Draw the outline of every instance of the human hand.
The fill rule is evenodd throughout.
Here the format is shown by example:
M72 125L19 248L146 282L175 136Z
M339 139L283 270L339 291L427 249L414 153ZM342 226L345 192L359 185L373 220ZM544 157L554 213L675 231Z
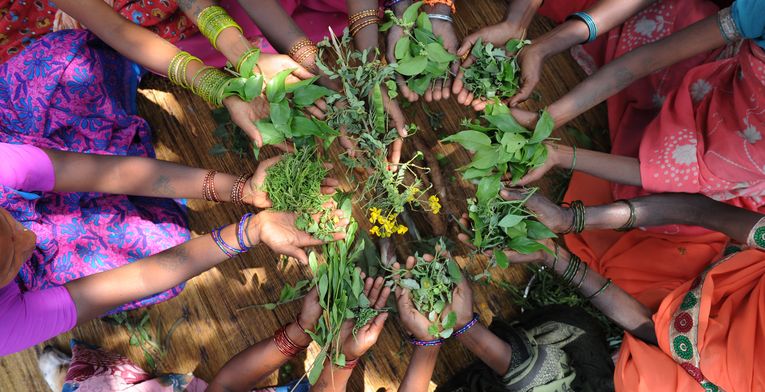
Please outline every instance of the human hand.
M260 212L251 219L245 233L251 245L263 243L276 253L285 255L296 259L303 264L308 264L308 256L302 248L310 246L317 246L322 245L324 241L317 239L305 232L298 230L295 225L296 217L295 213L278 212L270 210L265 210ZM336 210L332 213L340 219L335 228L341 229L347 225L349 221L340 210ZM334 240L340 240L345 238L344 229L332 234Z
M550 170L558 166L559 166L561 157L558 148L558 146L552 143L545 143L545 148L546 146L548 156L544 163L540 166L529 170L528 173L521 178L513 185L518 186L525 186L542 178ZM504 179L510 179L511 175L507 174Z
M469 279L464 277L457 285L453 291L451 304L448 306L457 314L456 323L454 329L458 330L472 320L473 316L473 303L472 288L471 290Z
M237 96L231 96L224 99L223 103L230 115L232 121L244 131L255 143L259 148L262 147L263 141L259 130L255 124L259 120L269 116L269 105L264 96L257 97L249 103L244 101Z
M313 330L322 314L323 314L323 310L319 302L318 288L314 287L304 297L301 310L297 318L300 327L304 328L309 331L313 331Z
M546 56L543 55L538 45L532 44L520 50L518 57L518 65L520 69L520 87L516 93L509 101L509 106L514 107L525 101L530 97L540 78Z
M544 250L540 250L529 254L522 254L505 248L504 252L509 262L515 264L538 263L550 263L556 256L551 254ZM467 233L459 233L458 238L464 245L471 249L476 249L472 243L471 238ZM537 241L548 249L557 249L555 242L551 239L546 239ZM467 214L463 214L459 220L461 226L468 228L470 227L470 221ZM488 257L493 257L493 251L488 250L483 253Z
M404 33L402 28L399 26L394 24L388 31L386 37L386 58L388 62L392 64L397 62L395 55L395 48L396 44L402 37ZM414 102L419 99L419 95L410 89L407 85L402 75L396 73L396 82L398 86L398 92L406 99L410 102Z
M256 72L261 73L263 76L266 82L272 79L278 73L286 69L294 69L291 74L285 81L287 84L299 82L301 80L309 79L316 76L287 55L261 53L260 57L256 66Z
M428 340L432 339L429 329L431 324L426 315L421 314L416 308L411 298L411 294L410 290L399 286L396 291L396 299L399 316L400 321L406 331L419 340ZM415 267L416 259L412 256L407 258L405 267L407 271ZM401 267L400 263L394 263L392 267L394 272L399 271ZM423 258L427 261L433 261L433 255L424 255ZM400 279L401 274L397 273L395 278ZM407 272L403 277L412 277Z
M342 347L346 360L354 360L360 357L364 354L376 343L388 317L388 312L381 312L365 325L357 331L355 337L352 332L355 322L351 320L346 321L343 325L340 334L340 338L343 342ZM385 281L383 277L374 278L369 277L365 279L364 295L369 299L371 308L379 310L385 307L388 298L391 292L390 288L384 286Z
M538 221L543 224L555 233L562 233L569 229L572 225L573 219L573 213L570 208L565 208L558 205L538 193L535 193L529 197L522 189L510 189L500 191L500 196L505 200L522 200L528 198L525 204L526 208L533 213Z
M459 70L459 60L454 60L450 67L450 74L444 79L436 80L425 93L424 97L426 102L437 101L450 98L452 87L452 80ZM451 22L435 19L431 21L434 35L441 38L446 51L452 54L456 54L458 49L459 41L453 25Z
M267 194L263 189L264 183L267 176L267 170L272 166L281 160L282 156L277 156L260 162L253 176L248 179L245 184L242 198L243 202L260 209L270 208L272 203ZM321 185L321 194L330 195L335 193L336 189L339 185L339 181L333 178L326 177ZM332 165L326 162L324 166L331 170Z

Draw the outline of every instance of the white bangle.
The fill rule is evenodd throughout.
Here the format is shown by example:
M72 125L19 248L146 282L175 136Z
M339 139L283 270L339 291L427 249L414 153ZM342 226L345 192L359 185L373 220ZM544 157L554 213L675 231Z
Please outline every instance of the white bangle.
M454 21L452 17L448 15L443 14L439 14L433 13L435 14L428 14L428 16L430 19L434 19L446 21L450 23L453 23Z

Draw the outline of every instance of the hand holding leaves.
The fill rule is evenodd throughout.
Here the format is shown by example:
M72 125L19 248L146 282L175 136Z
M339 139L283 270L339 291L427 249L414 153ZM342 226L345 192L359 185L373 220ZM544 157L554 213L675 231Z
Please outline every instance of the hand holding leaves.
M365 279L364 294L368 299L370 304L369 308L361 310L357 316L355 321L351 320L346 321L340 334L343 343L342 348L346 361L356 359L360 357L370 349L377 341L388 316L387 312L381 311L385 306L391 292L391 288L384 286L385 280L381 277L374 278L370 277Z
M300 313L297 318L301 327L305 328L310 331L312 331L317 323L319 318L322 314L323 310L319 303L319 297L317 288L313 287L304 297L302 307Z
M547 198L535 192L528 192L522 189L509 189L500 191L501 196L505 201L520 200L526 200L525 205L538 221L546 226L555 233L561 233L567 230L572 226L573 218L573 214L571 210L560 206L554 203Z

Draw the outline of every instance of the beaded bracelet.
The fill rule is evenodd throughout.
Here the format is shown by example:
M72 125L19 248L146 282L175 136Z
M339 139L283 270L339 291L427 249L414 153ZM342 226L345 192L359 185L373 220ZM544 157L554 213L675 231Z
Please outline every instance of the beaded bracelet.
M242 252L247 252L251 248L245 244L245 240L246 236L245 230L249 221L253 214L248 212L247 214L243 215L237 227L237 241L239 245Z
M629 207L630 213L629 217L627 222L616 230L619 231L626 231L631 230L634 226L636 222L636 211L634 206L632 202L628 200L624 199L620 199L615 202L620 202L624 203Z
M273 338L274 342L278 349L285 357L292 358L308 347L309 346L302 346L295 343L291 340L286 332L287 325L284 325L277 330L274 334Z
M433 340L419 340L411 336L408 340L410 344L421 347L427 347L438 346L444 343L444 339L440 339L440 338Z
M375 16L361 21L352 25L349 30L352 37L355 37L356 34L365 28L375 24L379 24L381 20L379 17Z
M464 334L471 328L476 324L478 323L479 319L479 314L474 312L472 320L466 324L462 327L460 328L452 334L452 337L459 337L459 336Z
M604 292L612 283L612 279L608 279L606 283L596 292L592 295L588 297L584 298L587 300L591 300L593 299Z
M350 370L354 369L357 365L360 359L361 358L355 358L357 359L350 360L346 360L345 365L343 366L339 366L340 369L349 370Z
M230 27L236 28L240 33L244 33L242 29L228 14L225 9L219 6L209 6L200 12L197 19L197 25L203 36L207 37L213 47L217 50L217 40L222 31Z
M440 4L442 4L450 7L452 14L456 14L456 8L453 0L424 0L424 5L433 6Z
M585 43L588 43L593 41L597 38L598 30L597 26L592 18L588 13L584 12L577 12L572 14L566 18L567 20L575 18L579 19L587 25L589 33L588 37Z
M218 172L214 170L210 170L206 175L203 181L202 191L203 193L203 198L208 201L219 202L221 201L215 189L214 182L214 178L217 173Z
M244 193L244 189L246 182L253 176L250 174L243 174L236 178L233 184L230 196L231 202L237 205L244 205L243 199Z

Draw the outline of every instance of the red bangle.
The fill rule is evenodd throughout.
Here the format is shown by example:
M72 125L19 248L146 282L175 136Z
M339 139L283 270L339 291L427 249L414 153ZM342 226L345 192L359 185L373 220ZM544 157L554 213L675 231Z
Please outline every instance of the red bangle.
M210 170L206 175L204 179L202 188L203 194L203 198L208 201L220 202L220 199L214 185L214 178L217 173L218 172L214 170Z
M361 358L357 358L353 360L346 360L345 365L338 368L343 369L350 370L354 369L357 365L360 359Z
M287 324L278 329L275 333L273 338L278 350L285 356L289 358L294 357L302 351L308 347L306 346L301 346L294 343L289 337L286 332Z
M252 175L244 174L235 179L232 188L230 196L232 202L237 205L244 205L243 198L245 185L248 179L252 177Z

